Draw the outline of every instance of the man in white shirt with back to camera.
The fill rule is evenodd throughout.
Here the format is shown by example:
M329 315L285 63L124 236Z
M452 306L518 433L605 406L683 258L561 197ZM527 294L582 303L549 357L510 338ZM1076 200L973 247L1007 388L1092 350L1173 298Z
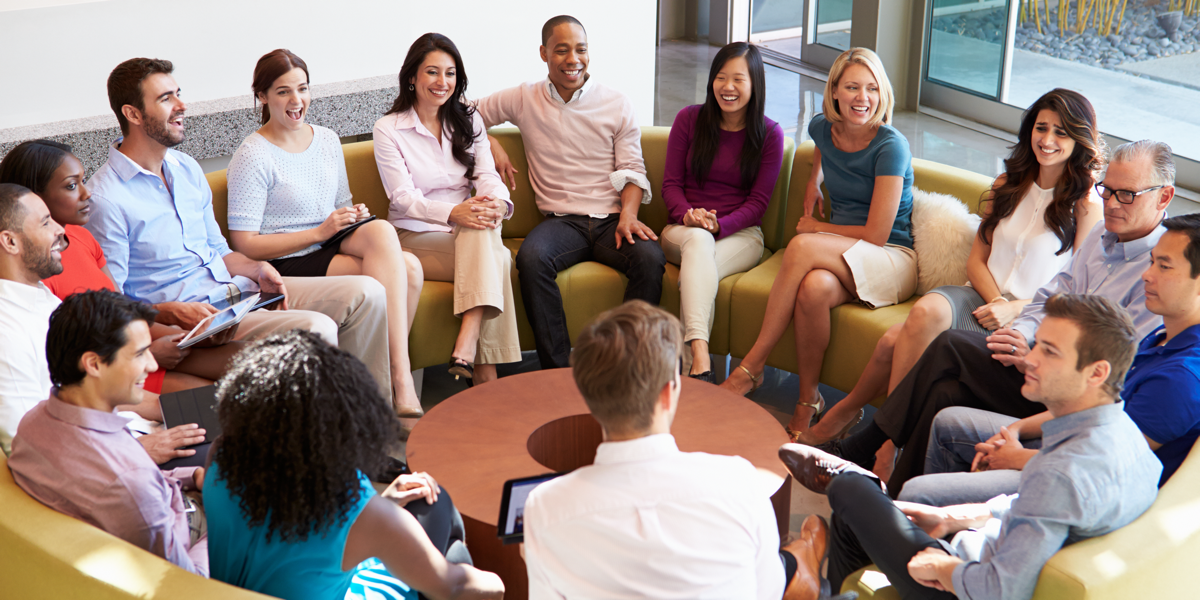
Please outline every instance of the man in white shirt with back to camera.
M805 521L801 537L780 552L777 526L768 488L754 467L744 458L680 452L669 430L680 400L682 329L677 317L637 299L602 314L579 335L571 360L576 384L603 431L603 443L598 447L594 463L539 486L531 492L524 511L525 553L531 600L554 598L586 599L591 598L721 599L738 598L816 600L819 590L819 567L825 551L826 526L818 516Z

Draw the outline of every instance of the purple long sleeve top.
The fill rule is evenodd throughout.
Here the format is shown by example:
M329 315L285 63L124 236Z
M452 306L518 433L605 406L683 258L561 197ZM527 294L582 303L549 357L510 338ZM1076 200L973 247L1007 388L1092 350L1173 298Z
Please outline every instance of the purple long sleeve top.
M743 189L739 159L747 131L720 131L720 143L704 185L699 186L691 169L691 151L700 104L683 108L676 117L669 136L662 194L672 223L682 223L683 216L690 208L702 208L716 211L720 230L716 236L718 240L747 227L760 225L776 183L782 163L784 140L782 128L775 121L764 117L767 132L762 151L761 165L756 179L748 191Z

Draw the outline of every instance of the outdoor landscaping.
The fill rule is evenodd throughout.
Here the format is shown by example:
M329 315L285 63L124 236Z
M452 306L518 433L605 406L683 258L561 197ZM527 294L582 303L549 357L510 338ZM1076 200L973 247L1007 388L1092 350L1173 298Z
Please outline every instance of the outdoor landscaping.
M1116 70L1118 65L1195 52L1200 49L1200 0L1022 0L1014 44L1016 48L1078 63ZM932 27L945 32L995 43L1002 41L1007 18L1006 9L994 2L947 2L962 13L935 16ZM995 7L982 10L970 10L973 4Z

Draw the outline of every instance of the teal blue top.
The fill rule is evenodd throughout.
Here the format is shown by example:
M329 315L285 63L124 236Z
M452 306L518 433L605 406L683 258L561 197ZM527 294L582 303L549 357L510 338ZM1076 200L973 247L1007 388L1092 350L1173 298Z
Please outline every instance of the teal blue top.
M335 523L322 535L310 534L306 541L282 542L277 534L269 539L266 526L250 527L238 500L220 477L218 465L214 464L206 473L203 490L204 507L208 525L210 577L249 590L285 599L310 599L343 600L358 569L342 571L345 543L350 529L369 501L376 493L368 478L360 473L361 493L348 512L344 521Z
M900 202L887 243L912 248L911 222L913 173L912 157L907 139L893 126L881 124L875 137L866 148L857 152L843 152L833 145L831 129L832 123L819 113L809 121L808 132L821 154L821 165L831 205L830 224L857 226L866 226L875 184L875 178L881 176L903 176L903 188Z

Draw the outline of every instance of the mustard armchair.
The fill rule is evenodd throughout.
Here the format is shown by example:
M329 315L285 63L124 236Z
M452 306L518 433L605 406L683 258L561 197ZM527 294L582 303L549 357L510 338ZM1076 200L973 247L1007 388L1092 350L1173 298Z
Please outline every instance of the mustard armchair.
M14 481L4 456L0 455L0 594L5 598L75 598L93 600L161 599L184 600L218 599L227 600L254 600L268 597L196 575L86 523L55 511L30 497Z
M1197 585L1186 574L1195 567L1196 557L1200 555L1200 446L1196 446L1170 480L1160 489L1157 499L1147 512L1127 526L1109 534L1065 547L1053 556L1042 570L1032 600L1126 600L1132 598L1163 598L1180 599L1197 597ZM857 591L861 600L899 600L899 594L873 565L853 574L844 581L841 591Z

